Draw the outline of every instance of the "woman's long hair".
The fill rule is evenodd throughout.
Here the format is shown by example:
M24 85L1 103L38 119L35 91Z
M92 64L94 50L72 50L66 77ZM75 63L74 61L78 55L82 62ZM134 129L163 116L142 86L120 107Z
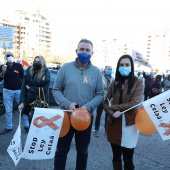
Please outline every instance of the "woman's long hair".
M116 93L117 89L121 90L122 88L123 83L124 85L125 79L128 79L128 87L127 94L130 94L132 88L136 79L137 79L134 74L134 63L132 57L130 55L124 54L126 55L121 56L118 61L117 64L116 72L115 77L115 82L117 83L114 83L114 93ZM128 77L124 77L120 74L119 70L120 62L123 58L124 59L127 58L130 60L131 64L131 71Z
M45 58L42 56L37 56L33 59L36 60L34 59L39 58L40 62L42 66L43 67L39 70L38 70L37 74L38 72L38 78L41 78L43 75L47 67ZM30 74L33 75L35 71L33 65L32 65L29 71L30 71Z
M158 75L156 76L154 81L157 82L161 82L162 76L163 75Z

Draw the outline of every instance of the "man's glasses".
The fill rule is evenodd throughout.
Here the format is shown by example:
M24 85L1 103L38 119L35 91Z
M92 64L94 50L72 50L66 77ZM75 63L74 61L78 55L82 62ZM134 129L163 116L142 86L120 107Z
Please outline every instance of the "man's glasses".
M8 57L12 57L14 56L8 55L5 56Z

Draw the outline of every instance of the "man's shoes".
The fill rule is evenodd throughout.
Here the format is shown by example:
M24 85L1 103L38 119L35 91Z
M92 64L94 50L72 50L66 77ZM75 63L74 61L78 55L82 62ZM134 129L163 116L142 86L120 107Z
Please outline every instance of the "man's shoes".
M9 129L5 128L4 130L0 132L0 136L2 134L5 134L12 131L14 129Z
M29 131L29 127L28 126L24 126L24 129L28 132Z
M97 137L99 137L99 130L94 130L93 133L94 131L94 136Z

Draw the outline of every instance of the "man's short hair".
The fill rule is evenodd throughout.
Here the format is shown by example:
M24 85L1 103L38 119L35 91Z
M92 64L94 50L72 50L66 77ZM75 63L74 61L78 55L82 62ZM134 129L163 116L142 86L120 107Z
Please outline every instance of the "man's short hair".
M13 53L9 51L7 52L6 52L5 56L7 57L11 56L14 57Z
M86 39L81 39L79 43L78 42L78 46L81 42L88 43L90 43L92 46L93 48L93 44L90 40Z

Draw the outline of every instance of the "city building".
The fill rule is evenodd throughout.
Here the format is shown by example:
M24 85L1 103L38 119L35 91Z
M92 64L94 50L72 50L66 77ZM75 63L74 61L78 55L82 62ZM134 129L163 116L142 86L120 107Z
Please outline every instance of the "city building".
M147 39L146 44L147 42L146 56L148 60L152 65L153 68L158 68L160 72L162 72L166 73L168 69L169 71L170 69L170 34L170 29L166 29L164 30L160 30L156 31L148 32Z
M5 19L3 19L3 22L0 22L0 25L9 26L13 26L15 27L14 32L14 42L13 51L17 59L22 57L23 50L26 54L28 58L28 61L31 62L35 56L39 54L40 55L46 56L50 54L51 52L51 29L49 20L40 14L40 10L37 10L35 14L32 14L25 11L20 10L16 10L9 16Z

